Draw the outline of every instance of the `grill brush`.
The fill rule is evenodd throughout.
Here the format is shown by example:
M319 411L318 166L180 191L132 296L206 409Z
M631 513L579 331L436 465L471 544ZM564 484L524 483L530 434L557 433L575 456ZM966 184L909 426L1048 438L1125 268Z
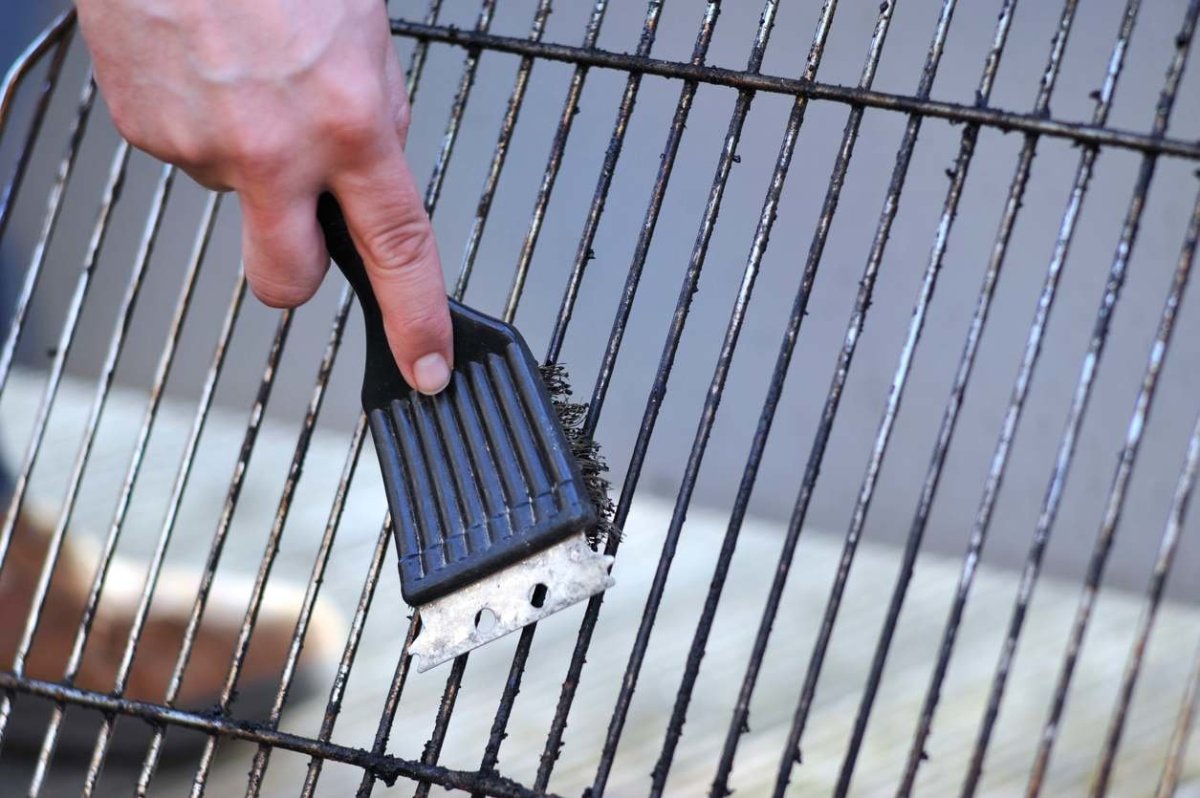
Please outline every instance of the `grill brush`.
M420 611L421 631L409 648L421 672L601 592L614 583L608 571L612 560L591 547L606 533L612 508L596 446L579 431L582 405L572 403L564 372L556 364L540 368L517 329L451 300L455 368L448 388L433 398L412 390L399 373L386 339L380 310L336 200L325 194L317 209L330 255L352 285L364 313L367 355L361 396L382 471L398 549L402 595Z

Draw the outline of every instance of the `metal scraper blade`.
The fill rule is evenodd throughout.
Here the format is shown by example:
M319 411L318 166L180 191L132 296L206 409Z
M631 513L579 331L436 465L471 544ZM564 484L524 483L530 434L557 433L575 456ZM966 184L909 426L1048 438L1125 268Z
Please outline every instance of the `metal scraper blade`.
M609 572L612 557L592 551L583 534L578 534L420 607L421 631L408 648L418 671L423 672L606 590L615 583Z

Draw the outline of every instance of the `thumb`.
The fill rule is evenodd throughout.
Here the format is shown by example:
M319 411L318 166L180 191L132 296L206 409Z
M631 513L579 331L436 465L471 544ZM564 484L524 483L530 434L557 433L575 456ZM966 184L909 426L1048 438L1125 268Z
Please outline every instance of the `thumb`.
M437 394L448 384L453 363L452 332L442 270L431 223L398 142L367 169L341 174L331 188L342 207L350 233L359 251L382 313L386 335L397 364L406 381L424 394Z

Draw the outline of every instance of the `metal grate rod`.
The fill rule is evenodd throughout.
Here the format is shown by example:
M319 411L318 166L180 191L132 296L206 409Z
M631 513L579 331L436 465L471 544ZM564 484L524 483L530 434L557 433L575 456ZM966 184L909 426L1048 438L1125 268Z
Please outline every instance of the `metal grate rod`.
M586 66L577 66L573 72L560 119L550 151L531 217L530 226L523 241L514 272L513 280L506 303L504 318L510 322L514 319L549 201L562 161L588 70ZM583 47L594 48L607 8L608 0L595 0L583 41Z
M1134 190L1088 348L1082 364L1072 403L1022 575L1006 638L992 683L987 710L976 744L963 793L971 796L977 790L985 755L1003 696L1028 608L1041 568L1042 560L1073 458L1078 435L1094 383L1096 371L1107 337L1110 320L1126 276L1126 270L1155 166L1155 159L1148 155L1143 161ZM1155 116L1154 129L1160 133L1164 132L1175 98L1183 63L1183 55L1190 44L1196 14L1200 9L1200 3L1193 0L1186 16L1183 30L1189 35L1177 39L1177 53L1168 73ZM1049 747L1043 738L1029 786L1031 794L1038 792L1036 773L1044 767L1049 754ZM1138 4L1131 4L1128 24L1131 29ZM1065 700L1065 693L1060 686L1054 703ZM1052 716L1061 711L1052 709Z
M1162 316L1106 504L1105 513L1087 569L1083 591L1067 645L1050 712L1045 723L1027 792L1030 798L1040 794L1071 683L1127 494L1129 484L1157 387L1162 366L1175 325L1177 308L1190 275L1191 257L1180 261ZM1089 346L1069 421L1070 428L1061 457L1061 482L1065 482L1074 452L1074 441L1083 418L1110 327L1112 315L1122 290L1157 160L1153 155L1144 156L1136 185ZM1200 14L1200 0L1192 0L1176 40L1176 48L1165 86L1161 94L1153 128L1156 134L1165 133ZM1045 531L1034 535L1040 548L1048 538L1061 496L1061 488L1052 485L1048 492L1055 505L1047 504ZM1041 551L1031 561L1036 569L1040 567ZM1057 467L1054 480L1060 480ZM1037 570L1032 575L1036 582Z
M789 559L794 556L794 546L802 528L826 446L845 386L854 355L861 335L888 239L897 212L922 121L920 117L910 116L899 150L879 222L834 374L804 480L788 527ZM956 5L955 0L947 0L943 4L915 96L927 98L932 88ZM735 741L745 727L749 698L753 690L753 681L747 681L746 704L738 703L742 714L736 725L731 724L726 737ZM765 647L777 608L777 601L770 601L764 613L759 635ZM789 568L783 567L781 555L781 566L777 570L771 598L775 600L785 583ZM722 758L723 778L728 779L728 767L732 764L732 750L727 748L728 754ZM819 669L825 651L818 646L814 648L813 667ZM841 580L848 570L849 562L843 558L836 577ZM877 441L872 463L882 455L883 434ZM839 780L837 794L843 794L848 786L848 779L844 774ZM836 592L831 595L829 610L836 612L838 597ZM855 755L855 742L852 737L847 753L848 761ZM848 547L853 545L853 526L847 537ZM829 614L825 623L831 627L834 617ZM759 665L753 665L746 673L757 672ZM896 391L890 399L897 402L899 395ZM784 788L777 783L776 795ZM889 431L885 415L884 432ZM714 792L720 781L714 779Z
M735 310L725 334L718 365L708 392L693 445L684 470L674 509L615 704L593 787L595 794L603 794L616 754L648 646L652 627L657 617L671 566L682 531L684 517L690 504L733 354L756 272L747 268L735 304ZM640 450L635 442L636 467L631 463L630 475L640 474L644 454L656 422L693 298L696 291L726 187L753 98L753 92L740 92L735 102L708 198L681 287L649 401L640 426L645 442ZM778 8L776 0L768 0L763 7L746 70L755 73L761 68ZM637 483L627 478L621 493L622 499L633 495ZM825 6L823 21L832 13L832 6Z
M343 287L327 344L319 365L312 392L298 436L290 466L253 587L249 603L218 704L218 712L226 715L236 696L235 689L249 649L250 641L273 565L278 554L284 530L323 403L331 374L340 348L351 304L352 289L347 285ZM218 736L209 736L193 783L192 798L200 798L204 790L219 740ZM262 770L252 770L252 789ZM294 659L284 667L296 667Z
M1155 565L1147 590L1147 598L1121 681L1118 702L1114 708L1093 782L1092 793L1098 796L1106 793L1117 753L1150 635L1176 553L1184 519L1195 483L1197 459L1200 455L1200 426L1192 436L1160 543ZM1180 255L1171 289L1166 302L1143 386L1131 425L1144 426L1149 412L1151 396L1176 320L1195 260L1200 230L1200 195L1199 193Z
M594 435L639 284L687 121L698 86L693 82L685 82L681 89L648 204L609 337L582 425L582 434L589 439ZM597 594L588 602L547 738L535 783L535 790L546 789L560 750L567 720L603 600L603 594ZM613 520L614 527L621 528L629 512L632 493L642 466L667 375L660 367L647 402L645 419L650 419L649 426L643 425L639 430ZM719 11L719 2L708 0L693 49L692 63L704 63L712 39ZM605 555L616 556L621 538L614 534L605 543ZM619 117L618 124L623 139L625 130L621 123L627 121ZM591 255L590 248L585 252L581 246L580 251L586 259ZM647 48L653 43L642 36ZM574 299L569 293L563 300Z
M1018 374L971 533L960 579L943 635L930 686L926 692L917 734L910 751L902 795L911 791L920 762L958 631L997 499L1035 365L1039 356L1048 318L1085 194L1089 184L1098 151L1086 147L1081 155L1069 201L1063 219ZM1023 189L1036 146L1036 139L1030 135L1026 141L1012 186L986 280L995 281L991 273L1000 267L1023 196ZM1093 114L1093 123L1102 125L1107 117L1136 15L1137 4L1131 2L1123 16L1123 24L1114 44L1103 86L1095 96L1096 108ZM1048 102L1055 75L1048 71L1043 78L1039 99ZM1066 42L1063 36L1059 46L1064 48Z
M595 255L593 247L600 222L640 89L642 74L631 71L627 79L591 202L584 220L580 241L558 314L551 334L545 362L554 363L558 361L584 273ZM657 34L658 25L665 0L649 0L636 53L640 56L646 56L650 53ZM536 233L540 228L545 208L539 197L539 204L535 209L527 246L531 251L536 239ZM569 114L573 115L579 97L569 94L564 106L563 119ZM565 148L565 132L562 142Z
M741 71L692 63L673 62L595 49L587 50L566 45L529 42L523 39L467 32L461 30L393 19L391 23L393 34L470 49L489 50L519 55L533 54L543 59L752 91L783 94L926 117L940 118L957 123L973 123L996 129L1065 138L1087 145L1106 146L1200 160L1200 143L1179 139L1023 114L1003 110L940 101L932 99L761 74L748 74Z
M77 157L95 100L96 90L90 71L85 79L76 114L73 118L66 150L59 164L47 203L47 210L43 218L43 224L13 310L13 320L0 354L0 396L7 386L17 345L26 327L29 303L40 279L45 262L50 239L56 228L61 212L67 184L74 169ZM7 533L0 533L0 569L3 568L11 538L11 530ZM3 733L3 723L0 719L0 739Z
M411 108L415 101L428 52L429 41L417 41L410 59L409 67L406 71L406 91ZM428 12L423 23L430 26L435 26L444 0L431 0Z
M557 178L587 75L587 67L577 66L573 73L533 209L529 228L524 238L507 304L512 310L506 313L509 319L513 317L543 224L547 207ZM491 772L498 763L500 749L521 683L537 625L532 624L522 629L492 724L480 765L480 772ZM595 0L584 37L583 47L594 47L607 9L607 0ZM651 30L662 2L651 2L640 47L647 47L645 30ZM589 259L590 248L581 260L578 256L571 277L577 290L578 280L573 276L581 274ZM626 96L629 105L622 104L619 115L627 115L632 109L632 96L627 82ZM615 168L616 155L611 144L605 158ZM611 170L602 170L601 183L611 180ZM547 357L547 362L555 362L557 354ZM567 293L573 293L569 283Z
M333 727L340 712L346 686L358 649L366 619L390 541L392 532L389 516L381 526L367 574L338 667L336 671L320 729L316 739L320 744L328 743L332 736ZM312 798L324 761L321 757L313 756L310 760L301 794L305 798ZM372 751L378 757L384 753L382 745ZM405 651L413 635L412 629L414 625L410 624L409 638L406 642ZM410 658L402 651L402 661L407 662Z
M1176 723L1174 727L1156 793L1156 798L1170 798L1175 795L1183 766L1185 753L1200 702L1200 648L1198 648L1193 667L1186 685ZM1188 468L1195 469L1195 459L1190 459Z
M754 444L748 457L723 546L730 549L729 557L718 567L726 569L743 522L770 428L774 418L803 318L807 313L808 302L857 140L864 111L860 108L852 108L848 116L809 251L760 416ZM773 618L777 611L800 527L795 524L794 533L785 536L779 562L739 692L714 775L711 790L712 794L725 794L740 737L747 725L750 701L758 676L758 669L769 638L768 618ZM873 82L895 9L895 2L881 4L858 85L868 89ZM823 443L812 451L804 479L823 455ZM714 615L717 595L710 595L714 605Z
M107 178L100 207L51 365L50 372L33 424L33 428L20 471L16 478L5 516L3 535L12 535L22 509L30 475L37 462L48 424L50 413L63 377L66 359L73 345L81 311L89 291L96 264L108 230L112 210L120 195L130 154L130 147L123 142L118 147ZM14 662L14 673L22 674L32 640L32 631L42 610L52 573L44 571L42 575L45 587L41 592L40 601L34 603L25 627L28 633L23 637ZM38 780L36 771L31 794L36 795ZM62 532L51 545L61 546ZM97 414L92 420L93 424L99 419ZM43 766L39 763L39 773Z
M459 133L466 106L469 100L479 62L481 50L470 50L467 55L459 85L453 103L450 116L424 197L424 204L431 217L436 208L445 176ZM495 11L496 0L484 0L476 24L476 33L487 33Z
M297 668L297 664L314 610L340 524L351 482L355 473L362 450L367 428L366 415L360 413L352 434L350 446L311 574L309 578L278 690L267 723L270 728L277 729ZM247 791L247 796L257 796L260 792L262 779L266 769L271 749L261 744L255 755Z
M172 709L177 698L208 599L230 524L241 490L247 465L258 435L261 419L273 386L275 374L290 327L291 315L281 314L267 358L267 364L251 409L250 420L245 431L230 483L205 564L202 569L201 579L181 644L181 648L164 699L164 705ZM211 392L219 378L224 350L239 316L246 286L244 276L239 273L218 345L217 352L206 376L206 396ZM138 782L139 794L145 794L158 763L166 727L155 729Z
M521 59L512 91L509 98L489 167L477 206L475 216L468 234L459 274L453 292L456 299L462 301L466 289L490 211L523 103L533 65L533 57L526 56ZM540 41L545 31L546 24L552 9L549 0L541 0L535 12L529 39L533 41ZM511 321L512 316L506 313L505 319ZM518 273L522 270L519 262Z
M63 14L20 54L5 77L0 92L0 138L9 120L12 101L20 84L37 64L51 45L55 48L39 94L11 177L0 196L0 241L3 241L13 206L13 199L20 190L55 89L68 51L74 26L74 13L70 11Z
M0 672L0 688L110 714L134 718L152 724L173 725L206 733L292 751L369 770L390 781L402 777L410 779L427 779L452 790L477 791L495 798L561 798L553 793L536 793L504 777L432 766L391 756L377 756L358 749L312 739L215 716L181 711L155 704L135 701L57 683L33 679L20 679L7 672Z
M16 515L23 500L30 470L37 459L52 403L56 395L83 301L86 297L95 260L102 245L112 203L116 200L129 151L126 145L118 148L105 188L105 198L101 205L85 258L67 313L67 317L33 426L33 432L0 532L0 571L4 568L16 527ZM6 387L17 342L26 325L28 302L44 264L49 238L60 214L66 183L74 166L80 143L95 96L94 86L89 77L86 81L67 151L59 165L42 231L17 303L16 316L5 343L4 355L0 357L0 393ZM11 705L11 696L6 696L0 704L0 745L3 740ZM14 662L14 673L22 673L23 662Z
M419 614L414 611L398 662L384 703L372 748L373 755L384 755L407 678L410 672L413 658L408 653L409 647L421 630ZM356 793L356 798L368 798L373 789L376 778L374 772L365 772ZM393 534L390 515L385 521L378 545L378 555L381 561ZM311 798L307 781L303 798ZM364 586L364 597L368 596Z
M74 342L80 315L90 289L97 261L109 228L112 209L119 200L130 154L130 146L123 142L118 146L107 177L97 217L67 311L66 318L55 348L47 382L33 422L32 433L6 509L0 536L11 540L25 497L29 479L38 459L49 420L49 416L64 374L66 361Z
M152 390L141 428L137 437L129 471L126 476L117 504L117 509L92 582L64 673L64 683L71 685L80 669L84 652L112 560L144 452L149 440L150 429L157 412L167 375L177 347L182 324L188 310L199 267L199 259L193 258L187 272ZM57 742L65 707L61 704L55 706L44 739L33 784L30 789L36 794ZM201 226L196 251L206 247L211 228L211 222L207 220ZM33 613L41 613L41 607L35 607Z
M974 367L983 330L992 305L1000 272L1006 259L1014 227L1024 199L1033 159L1036 154L1038 137L1028 134L1022 146L991 255L988 261L976 307L944 414L922 495L910 534L922 536L931 512L935 492L939 482L970 376ZM942 639L930 686L925 696L907 762L897 792L897 796L908 796L914 788L917 772L925 758L925 749L949 661L949 657L962 616L969 588L983 543L982 530L972 536L966 561ZM1062 58L1078 6L1077 0L1068 0L1064 4L1034 108L1034 113L1044 113L1048 107L1060 70Z
M980 127L969 123L963 131L954 168L946 171L950 180L925 272L869 460L855 505L827 610L804 687L781 758L775 786L775 796L783 796L800 751L801 739L848 577L863 530L903 396L937 282L943 266L946 248L978 139ZM898 578L877 643L839 777L838 795L848 792L894 636L924 530L957 417L958 404L950 404L955 409L944 418L938 437L934 456L921 496L916 517L903 553ZM977 105L987 106L1008 38L1016 6L1015 0L1003 4L976 92ZM1064 28L1051 44L1051 64L1056 64L1067 35ZM961 375L961 388L964 392L970 371ZM1066 26L1073 20L1074 6L1068 3L1070 10Z
M206 206L154 383L129 466L84 612L84 620L77 634L66 670L66 682L71 685L78 674L118 541L123 528L168 377L176 355L183 326L192 303L197 279L211 240L219 207L219 196L214 195ZM198 440L211 404L211 390L200 405L176 480L167 521L149 568L140 601L114 683L114 692L120 695L127 685L141 631L146 621L169 535L192 465ZM106 718L97 739L85 784L85 793L93 790L107 751L114 719ZM62 712L55 712L42 749L48 755L53 750L62 720ZM221 345L217 357L223 358L225 346Z
M741 328L755 278L760 268L777 214L782 192L808 104L806 98L797 97L792 108L753 238L739 294L735 304L711 384L719 393L724 384L733 355L733 347ZM684 671L664 737L663 747L652 773L652 796L663 794L698 676L702 660L732 559L741 523L731 523L723 540L710 585L685 662ZM836 0L827 0L818 21L803 73L806 80L816 77L837 5ZM756 433L735 506L744 508L756 474L766 435ZM715 414L715 402L713 412L702 416L696 440L707 439ZM764 426L769 429L776 403L768 399L769 412Z
M144 233L115 326L114 334L99 378L95 397L85 427L84 438L73 466L66 495L48 546L46 557L33 598L33 606L39 608L28 617L13 663L24 663L36 634L54 573L59 563L68 528L72 520L83 476L94 445L100 419L105 407L132 320L132 315L142 288L146 268L155 246L161 226L164 208L174 181L175 169L165 165L161 170ZM30 792L38 794L52 746L45 758L40 756Z

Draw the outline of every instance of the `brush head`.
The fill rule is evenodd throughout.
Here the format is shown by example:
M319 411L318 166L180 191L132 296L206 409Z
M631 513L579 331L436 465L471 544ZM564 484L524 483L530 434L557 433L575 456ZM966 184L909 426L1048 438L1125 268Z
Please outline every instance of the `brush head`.
M620 539L620 531L614 524L615 507L610 495L610 484L607 478L608 466L600 451L598 443L586 432L584 424L589 404L572 400L573 393L566 368L560 363L547 363L539 365L542 381L550 396L572 454L578 466L591 503L596 513L596 521L586 532L587 540L593 549L598 550L612 537Z
M421 608L424 631L412 645L423 669L603 590L611 584L608 559L589 548L610 530L611 507L595 445L582 434L583 406L570 402L564 373L557 367L540 368L517 329L451 300L450 306L454 332L454 367L448 387L433 398L413 390L403 379L388 347L380 312L365 271L335 201L327 194L318 206L330 254L354 287L365 315L367 352L362 398L383 476L397 542L402 593L406 601ZM485 610L496 620L484 628Z
M598 520L587 486L538 369L514 329L457 305L452 310L455 326L455 367L448 388L432 398L412 390L366 411L383 473L399 550L404 599L418 605L451 592L573 534L593 530Z

